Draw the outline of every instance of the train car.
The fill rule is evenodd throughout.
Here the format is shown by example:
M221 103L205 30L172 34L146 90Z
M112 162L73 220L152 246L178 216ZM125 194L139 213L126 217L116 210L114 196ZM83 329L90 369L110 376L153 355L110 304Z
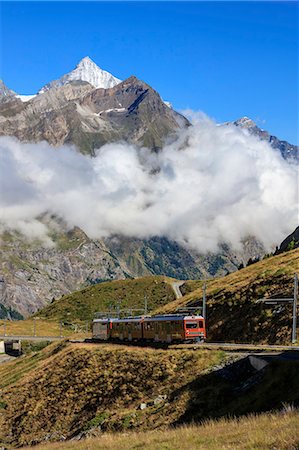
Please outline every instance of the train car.
M206 337L205 321L202 316L187 316L174 314L170 315L132 317L121 319L110 318L102 319L94 319L93 324L93 339L98 340L142 341L141 340L156 342L163 342L167 343L176 342L182 342L203 341Z
M177 315L172 315L157 316L149 317L145 317L143 323L143 338L150 341L171 343L172 342L180 342L201 341L205 339L206 335L205 322L203 316L189 316Z
M94 319L92 325L92 338L96 340L108 340L110 339L112 324L112 320L114 319L110 319L106 318L107 319Z
M142 325L143 321L143 317L131 317L133 318L119 319L113 319L110 335L111 339L115 339L127 341L135 341L142 340L143 336L143 329Z

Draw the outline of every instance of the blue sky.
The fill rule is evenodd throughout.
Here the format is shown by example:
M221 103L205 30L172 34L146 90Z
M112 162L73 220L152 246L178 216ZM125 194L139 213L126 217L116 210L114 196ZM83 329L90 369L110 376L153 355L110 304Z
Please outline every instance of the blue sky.
M297 2L277 2L52 2L1 2L1 56L0 76L11 89L24 94L34 93L46 83L73 69L81 58L88 55L102 68L123 79L133 74L151 85L178 110L189 108L203 111L219 122L236 119L246 115L255 120L259 126L292 143L298 143L297 121L298 117L297 57L298 51L297 18L298 10Z

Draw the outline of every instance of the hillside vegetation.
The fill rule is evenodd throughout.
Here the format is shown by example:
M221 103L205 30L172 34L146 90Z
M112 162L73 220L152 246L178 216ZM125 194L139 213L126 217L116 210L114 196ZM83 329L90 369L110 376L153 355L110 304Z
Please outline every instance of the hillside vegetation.
M297 450L299 445L298 427L299 419L299 410L282 412L274 414L264 414L237 419L222 419L218 421L210 421L200 426L186 426L167 431L161 431L124 434L105 434L99 438L88 439L81 442L71 442L47 444L42 446L36 446L34 450L123 450L138 449L155 450L159 449L184 450L196 449L201 450L251 450L256 449L271 450L275 449L284 450Z
M151 311L174 300L175 296L173 289L165 277L145 277L132 280L123 280L108 282L103 282L65 296L53 302L35 315L47 319L54 319L72 322L75 321L92 320L95 313L101 311L116 310L119 304L120 309L132 308L133 309L138 308L142 310L136 312L140 314L144 311L145 299L146 295L147 301L148 311Z
M292 297L294 286L294 273L299 271L299 249L268 258L221 278L207 280L207 313L208 341L288 344L291 338L292 304L273 306L257 303L258 299L266 297ZM132 311L136 314L141 314L144 307L144 297L147 296L148 312L153 313L167 313L174 312L179 308L187 306L202 307L202 293L203 281L186 281L180 288L184 297L176 299L172 286L173 279L157 276L139 278L132 280L124 280L100 283L56 300L35 315L41 319L62 321L66 324L93 320L94 312L115 310L119 304L121 309L132 308L140 308L140 311Z
M212 366L219 363L224 357L223 352L206 350L201 352L187 351L168 351L107 345L68 344L64 343L49 345L44 349L13 362L0 366L1 391L0 426L0 443L16 446L40 442L46 439L59 440L63 436L68 438L95 427L115 431L134 429L152 429L158 427L165 427L177 421L185 412L192 390L189 386ZM142 411L137 409L140 403L153 401L159 394L165 396L163 401Z
M265 305L261 303L255 303L259 299L265 297L292 297L294 286L294 273L299 271L299 250L297 249L268 258L221 278L212 279L207 281L207 313L208 339L212 341L262 342L275 343L290 343L292 306L288 305L274 307ZM203 281L187 281L181 288L183 297L158 309L159 313L174 312L178 307L191 306L202 306L202 293Z
M59 441L67 439L88 437L100 435L104 432L166 430L170 427L190 424L208 419L238 415L282 409L285 403L299 407L299 362L274 360L264 371L256 373L246 359L234 362L228 367L223 366L228 357L224 352L213 350L162 350L106 344L74 344L59 342L15 361L0 365L0 445L13 447L36 444L45 441ZM140 409L140 404L146 404L146 409Z

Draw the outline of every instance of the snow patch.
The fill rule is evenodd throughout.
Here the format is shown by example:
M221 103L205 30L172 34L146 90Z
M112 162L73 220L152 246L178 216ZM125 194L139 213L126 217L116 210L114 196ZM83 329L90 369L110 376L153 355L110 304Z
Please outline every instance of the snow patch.
M35 95L16 95L17 98L21 99L22 102L27 102L34 98L34 96L35 98L37 94L33 94Z

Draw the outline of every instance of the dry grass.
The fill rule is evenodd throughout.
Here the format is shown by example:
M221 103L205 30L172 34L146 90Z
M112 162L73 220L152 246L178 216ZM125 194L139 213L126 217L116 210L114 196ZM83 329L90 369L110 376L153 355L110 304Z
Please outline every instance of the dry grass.
M44 320L37 318L35 320L31 319L15 321L0 320L0 336L4 335L4 330L7 336L26 336L47 337L60 337L61 330L62 332L62 337L78 339L81 338L91 338L90 324L88 321L88 327L87 331L85 322L81 326L77 324L69 325L62 324L62 331L60 328L60 322L56 320Z
M45 360L49 360L50 356L51 356L61 349L66 345L65 341L53 344L39 351L32 351L29 355L18 358L15 360L0 365L0 390L8 386L10 386L20 381L29 373L33 371Z
M98 450L102 449L109 450L131 450L135 449L158 450L190 450L194 449L201 450L267 450L296 450L299 446L299 411L292 411L287 413L264 414L237 419L212 421L200 426L181 427L176 429L142 433L106 434L99 438L87 440L43 445L35 447L36 450Z
M290 343L292 309L290 305L285 306L279 314L274 314L274 308L255 302L259 298L276 296L281 297L291 297L293 293L294 272L299 272L299 249L268 258L222 278L212 279L207 282L208 322L208 338L212 341L270 343ZM159 313L174 312L177 307L202 305L202 281L187 281L182 288L184 296L160 308Z
M283 274L287 278L289 282L286 288L291 291L294 277L294 273L299 271L299 248L273 257L267 258L255 264L249 266L239 271L234 272L224 277L208 280L207 285L207 296L213 298L218 291L228 291L232 294L240 292L244 289L249 288L258 280L274 280ZM182 298L176 300L160 308L159 311L168 312L173 310L174 308L184 306L194 300L202 299L202 291L203 281L196 280L192 280L185 283L183 289L186 295Z
M21 446L40 442L50 435L52 440L57 440L62 435L69 437L74 433L90 427L104 414L109 414L109 421L104 425L110 430L164 427L172 423L184 413L189 396L187 386L212 366L219 363L223 358L223 352L205 350L198 352L188 350L170 351L107 345L68 344L59 350L59 344L53 344L41 351L11 363L5 364L0 368L0 375L3 385L0 398L7 406L0 411L0 441L10 445ZM169 404L146 409L138 412L138 406L141 402L153 400L158 394L176 395L176 408ZM184 393L178 394L182 388Z
M242 385L247 383L248 367L238 368L240 381L223 379L213 369L226 359L224 352L203 349L195 351L189 349L167 350L107 344L72 344L65 342L52 344L40 351L0 366L0 447L33 445L46 441L60 441L82 433L89 437L102 437L94 441L68 442L65 448L92 449L102 448L113 449L141 449L228 448L235 449L256 448L291 449L298 433L293 423L298 423L298 415L290 413L288 422L283 414L263 415L258 418L213 422L203 426L189 426L193 423L200 423L206 418L228 417L236 413L243 416L255 411L280 410L284 403L298 405L299 379L299 364L295 361L273 361L254 385L243 390ZM166 399L156 405L152 402L159 395L166 395ZM147 408L141 411L138 407L143 402L149 403ZM171 430L171 427L185 424L189 427ZM62 442L53 447L64 449ZM52 448L49 442L44 449ZM263 431L270 429L269 436ZM161 430L155 434L152 430Z
M6 330L6 335L12 335L16 336L20 335L25 336L34 336L34 320L27 319L29 320L11 321L5 320L0 320L0 335L4 335L4 330ZM60 325L58 321L40 320L35 320L36 330L36 336L43 336L56 337L60 336ZM63 328L63 335L70 334L69 330Z

